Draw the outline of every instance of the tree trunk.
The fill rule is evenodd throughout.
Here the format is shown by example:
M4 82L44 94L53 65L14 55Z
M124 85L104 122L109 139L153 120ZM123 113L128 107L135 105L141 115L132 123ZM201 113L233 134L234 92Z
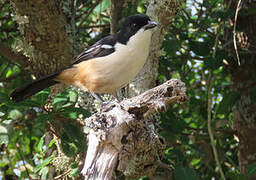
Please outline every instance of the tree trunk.
M256 4L254 1L246 0L241 2L241 9L238 14L236 25L236 41L238 48L238 54L242 65L238 65L237 56L234 49L234 46L229 48L230 51L232 51L233 61L230 63L229 68L234 88L240 95L233 108L234 127L237 132L237 135L239 139L238 155L239 165L241 173L247 174L248 170L248 166L256 161L256 110L255 112L256 106L256 88L255 90L256 84L255 78L256 76L256 38L255 34L256 30L256 18L255 14L247 13L249 8L250 9L256 8ZM237 0L233 0L231 4L231 9L236 10L238 2ZM244 54L240 53L243 47L249 50ZM250 177L249 175L250 179L255 179L255 177Z
M68 35L67 31L71 28L68 23L66 19L67 18L63 12L62 9L65 4L58 1L46 1L38 0L34 1L18 0L11 0L12 4L15 14L14 18L19 25L20 31L24 38L15 41L14 49L18 52L23 52L28 58L28 67L21 67L28 69L38 77L47 74L49 74L70 64L73 58L74 54L73 49L74 45L72 42L73 37Z
M71 11L74 4L70 4L75 1L61 1L25 0L11 0L12 8L14 14L14 18L18 24L21 35L22 38L16 40L13 46L13 50L16 51L16 55L10 50L3 53L12 60L12 56L22 69L25 69L29 71L38 78L45 75L50 74L66 66L70 65L74 57L77 53L76 50L81 47L76 42L74 22L74 17L69 17L75 14L67 11ZM55 116L49 124L51 124L50 128L46 128L47 134L46 138L49 143L49 135L52 134L51 128L55 130L57 132L63 130L63 122L64 118L60 119ZM51 87L52 92L51 97L64 90L65 85L64 84L59 84ZM52 179L55 172L54 168L51 168L49 174L49 178ZM55 157L62 160L66 158L62 152L58 152L59 157ZM53 152L49 150L47 153L48 157ZM0 45L0 52L2 52L1 50L3 46ZM57 146L59 146L58 141L55 141ZM63 170L62 166L57 168ZM57 164L55 167L62 163Z

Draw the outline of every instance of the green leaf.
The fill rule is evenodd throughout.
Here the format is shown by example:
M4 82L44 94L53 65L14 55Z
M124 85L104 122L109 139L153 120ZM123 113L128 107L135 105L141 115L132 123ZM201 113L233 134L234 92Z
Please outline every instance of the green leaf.
M4 74L5 73L4 70L5 72L8 66L8 63L3 63L2 65L1 63L0 70L0 74Z
M28 179L28 175L26 171L27 170L22 170L24 171L21 171L19 178L20 179Z
M51 121L53 118L54 114L53 113L49 113L47 114L43 114L39 115L36 119L37 122L40 122L40 124L43 123L43 124L48 121Z
M178 149L170 149L166 151L165 154L168 159L175 160L179 162L181 162L185 160L186 158L183 152L182 152Z
M46 101L47 100L50 93L50 91L48 90L45 90L41 91L34 96L33 99L36 99L34 100L40 104L40 105L44 105Z
M52 104L54 109L60 109L68 102L68 98L66 97L62 97L64 96L60 97L55 97Z
M87 150L86 149L86 147L84 135L80 127L78 127L71 123L64 123L64 132L61 136L61 146L63 150L63 152L68 156L70 157L75 156L78 150L83 151Z
M54 157L52 156L49 157L43 160L43 162L35 167L34 172L36 173L44 167L51 163L53 161Z
M69 175L70 177L74 178L78 176L79 174L79 169L77 164L73 164L71 165L72 169Z
M103 1L95 7L94 12L94 13L99 14L104 11L108 8L110 7L110 0L105 0Z
M78 118L78 115L81 114L85 117L88 117L92 114L87 110L82 108L70 107L66 107L68 108L63 108L61 111L61 115L65 117L72 118L70 119L74 119Z
M240 95L239 93L235 91L233 91L229 92L230 93L224 95L222 100L218 106L217 111L217 113L222 114L226 114L230 112L233 106L238 99L239 99Z
M209 59L208 57L205 61L204 59L204 64L207 69L209 69L213 70L218 69L221 65L222 67L222 61L218 60L220 59L214 58L209 57Z
M27 99L27 100L17 103L12 101L8 101L7 105L10 107L18 107L16 108L25 107L39 107L40 109L41 105L41 104L35 101Z
M162 46L165 51L169 54L172 52L175 52L175 54L177 50L178 51L180 47L180 42L178 40L174 39L170 39L163 41L163 42Z
M227 172L226 175L226 177L230 179L231 180L247 180L247 177L243 174L238 173L234 172Z
M27 134L22 136L21 137L20 135L19 140L23 147L23 149L22 153L26 154L30 154L31 151L30 146L30 142L31 140Z
M70 103L71 102L77 102L78 96L77 92L72 90L69 90L69 94L68 95Z
M8 144L9 140L8 133L8 131L6 127L0 125L0 146L3 144Z
M40 152L44 151L43 150L42 148L44 144L44 140L45 136L44 134L40 139L40 140L37 147Z
M252 176L255 176L256 174L256 162L255 162L251 164L250 164L248 168L248 174Z
M71 157L75 156L77 152L78 149L74 143L73 144L71 140L66 133L63 133L61 137L61 146L62 150L66 156Z
M215 12L215 16L216 18L220 18L224 21L225 21L233 17L235 13L235 11L231 9L230 9L223 11L224 10L220 10Z
M1 160L0 158L0 167L3 167L9 164L9 161L6 159Z
M219 68L219 67L223 65L223 59L227 59L228 57L228 52L223 50L217 50L216 53L215 58L210 57L205 60L204 61L204 66L208 69L214 70Z
M177 134L180 134L184 129L186 124L175 114L171 108L170 107L166 113L162 113L161 116L160 126L163 128L163 131L161 131L161 135L170 140L173 139L175 139Z
M211 46L210 46L209 42L203 42L193 41L189 41L189 48L197 55L202 56L206 56L210 55Z
M16 120L18 120L22 118L22 114L19 110L15 109L11 111L10 111L9 115L11 119Z
M184 167L179 167L175 169L174 174L174 180L199 180L199 179L196 174L194 170L190 168Z
M4 102L8 101L10 99L8 95L5 93L0 92L0 101L1 103Z
M48 149L52 147L55 143L55 141L56 140L52 139L49 144L48 147Z
M43 167L38 174L42 176L41 177L40 179L45 180L47 179L47 175L49 171L49 167L45 166L47 167Z
M70 142L74 143L79 149L79 150L84 151L86 146L85 144L85 140L84 135L81 129L81 128L76 126L71 123L65 123L64 126L64 130L65 132L68 136L70 140Z

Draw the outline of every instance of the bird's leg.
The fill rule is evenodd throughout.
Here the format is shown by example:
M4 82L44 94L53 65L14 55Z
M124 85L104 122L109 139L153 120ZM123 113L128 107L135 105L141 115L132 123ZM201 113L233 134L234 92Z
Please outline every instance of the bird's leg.
M125 98L129 98L129 83L128 83L125 88Z
M102 106L108 105L110 102L104 102L100 95L96 93L92 92L90 92L93 97L98 101L99 101ZM112 93L113 97L119 102L120 102L119 95L118 97L117 90L116 92Z
M120 101L120 99L118 95L118 91L116 91L112 93L112 95L119 103Z
M90 92L92 96L102 104L104 104L104 102L100 95L96 93L92 92Z
M90 92L93 97L99 102L100 102L101 106L105 106L111 104L111 101L104 102L100 95L96 93L92 92Z

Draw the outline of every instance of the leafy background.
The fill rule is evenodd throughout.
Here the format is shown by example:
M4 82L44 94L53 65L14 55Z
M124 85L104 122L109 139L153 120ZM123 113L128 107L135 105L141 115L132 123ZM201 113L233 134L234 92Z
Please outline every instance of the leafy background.
M160 115L159 124L159 134L165 138L167 145L163 162L167 164L170 169L159 168L156 173L163 174L169 172L172 178L177 180L220 179L218 169L213 154L207 127L208 114L211 114L211 124L219 157L225 176L229 179L246 179L246 176L240 173L238 163L238 140L233 130L233 119L231 111L234 104L239 97L239 93L231 89L231 78L224 61L231 61L227 51L218 47L215 40L224 36L224 30L233 28L228 22L234 15L234 10L226 9L222 0L189 0L182 4L182 8L169 26L162 45L163 55L159 61L159 72L157 84L160 84L171 78L178 78L185 82L190 99L186 104L180 105L175 104L169 107L167 112ZM78 95L74 89L70 88L54 97L50 112L45 106L49 93L49 89L42 91L31 98L19 103L12 102L8 96L14 88L32 80L35 77L11 61L0 55L0 167L1 171L0 177L6 177L22 179L32 177L46 179L52 166L57 164L56 139L45 139L48 122L51 122L52 118L58 116L74 119L81 117L88 117L92 112L76 106ZM90 46L99 39L109 33L109 18L110 0L104 0L93 8L93 1L85 1L77 0L77 19L75 24L79 30L77 36L80 42ZM64 122L64 128L61 132L61 150L68 157L75 157L78 153L86 150L85 138L81 130L75 124ZM0 1L0 41L6 45L11 46L20 35L17 24L12 18L11 6L9 1ZM136 1L136 10L128 3L127 7L123 12L124 17L137 11L137 13L146 13L146 6L145 1ZM74 178L79 176L78 164L67 161L68 176ZM248 173L256 176L256 163L249 167ZM85 22L84 13L92 10ZM209 99L212 101L209 112L208 105ZM56 169L56 174L60 174L64 171ZM48 154L52 148L52 154ZM140 179L147 179L146 176Z

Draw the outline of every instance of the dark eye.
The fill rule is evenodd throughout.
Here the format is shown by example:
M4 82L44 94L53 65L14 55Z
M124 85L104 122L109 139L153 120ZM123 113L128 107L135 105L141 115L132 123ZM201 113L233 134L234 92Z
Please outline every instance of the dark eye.
M138 26L136 23L133 23L132 26L132 28L136 29Z

